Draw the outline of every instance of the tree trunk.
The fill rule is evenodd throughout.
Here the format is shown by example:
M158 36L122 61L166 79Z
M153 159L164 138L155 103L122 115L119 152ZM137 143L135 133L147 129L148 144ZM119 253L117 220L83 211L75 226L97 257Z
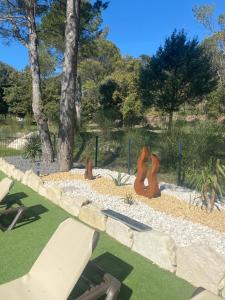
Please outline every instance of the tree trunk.
M170 132L171 132L173 119L173 111L170 111L169 116L168 130Z
M32 6L29 10L29 42L28 46L30 63L30 67L32 78L32 107L35 120L37 124L38 129L41 141L42 149L42 158L44 162L48 163L52 162L54 158L53 155L53 149L51 141L50 136L47 120L43 112L41 94L41 86L40 73L39 60L37 48L37 36L35 20L34 9Z
M66 24L65 35L65 45L64 62L62 78L62 83L60 105L60 116L59 139L59 163L60 171L67 171L71 169L73 164L73 154L74 138L75 116L75 94L76 86L77 66L78 44L79 29L80 11L80 0L67 0Z

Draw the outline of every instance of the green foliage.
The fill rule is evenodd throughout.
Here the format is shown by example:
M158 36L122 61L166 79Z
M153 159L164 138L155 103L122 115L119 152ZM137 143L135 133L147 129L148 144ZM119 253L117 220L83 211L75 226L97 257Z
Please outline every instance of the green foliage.
M131 193L126 193L126 196L123 198L121 199L123 199L125 204L132 205L135 203L135 199L134 201L133 196Z
M43 82L43 87L42 91L43 93L43 97L44 111L48 119L51 121L58 123L59 117L59 106L61 90L61 85L60 76L55 76L57 77L51 77L47 79Z
M192 126L188 126L184 124L180 123L175 123L170 132L166 131L160 136L159 152L161 163L163 168L167 170L176 170L178 159L178 144L181 143L182 145L182 162L184 170L189 167L193 169L201 169L202 166L206 166L211 159L214 163L217 158L223 158L224 154L225 143L224 136L224 129L223 125L219 125L212 122L204 122L195 124Z
M203 24L205 28L206 28L211 31L215 30L213 29L214 27L212 23L212 16L215 8L214 5L210 5L206 4L207 5L194 6L193 11L194 16L198 21L199 22Z
M138 94L137 79L137 75L139 71L140 66L140 62L136 60L129 57L126 57L117 61L117 64L114 72L102 80L99 86L100 97L99 100L100 111L101 109L104 115L112 121L116 120L121 121L126 125L131 126L137 123L141 120L142 116L142 105Z
M125 99L123 103L121 111L122 111L123 118L124 122L125 125L132 126L136 124L138 124L142 117L142 104L137 94L135 93L128 95Z
M83 122L91 121L92 119L96 117L96 113L98 109L99 103L99 99L100 95L99 92L99 88L94 81L88 81L84 83L82 88L83 90L81 102L81 113Z
M6 102L4 97L5 93L5 88L11 86L12 82L10 82L10 74L14 73L15 71L14 69L7 65L1 62L0 63L0 114L7 114L8 110L8 106Z
M121 118L120 109L115 102L120 99L114 97L114 93L118 84L110 76L115 70L121 60L121 56L118 48L111 42L106 40L102 37L100 37L95 40L95 47L94 49L88 58L83 58L79 65L78 70L82 83L82 100L81 104L82 118L83 122L95 120L102 126L103 121L101 117L103 114L105 119L109 117L111 122L118 118ZM112 91L112 84L116 86ZM111 89L108 93L107 87Z
M93 2L88 0L86 1L81 1L81 9L80 16L81 14L80 37L80 45L81 47L80 52L81 56L89 56L90 52L92 51L94 39L101 34L102 13L107 7L108 3L98 0ZM56 0L52 2L50 8L42 19L41 29L40 36L41 38L49 48L54 48L61 53L64 51L65 24L66 14L66 0Z
M174 111L178 111L181 105L185 103L197 103L201 101L205 95L212 91L216 84L215 74L212 70L209 58L205 53L202 47L198 43L197 39L188 40L186 34L182 31L178 32L174 31L170 37L165 40L164 46L159 48L156 54L142 68L140 74L140 87L142 92L142 96L147 106L154 104L159 109L164 111L170 115L172 122L172 115Z
M55 57L48 48L47 50L46 46L42 43L40 43L38 48L39 60L41 77L44 78L46 78L50 76L55 70L56 64L57 62Z
M203 46L210 55L211 62L213 67L216 71L219 78L219 83L218 81L219 86L224 86L225 82L225 61L224 57L225 49L225 14L223 13L215 17L215 5L200 5L194 7L193 10L194 15L197 21L200 23L208 30L209 34L203 42Z
M39 136L37 135L32 135L28 140L25 146L24 151L24 157L27 159L31 159L29 160L35 161L36 158L40 158L42 153L41 148L41 141Z
M0 138L4 138L3 139L10 137L17 137L19 133L20 134L22 133L26 134L32 131L35 131L36 129L32 122L32 119L28 120L28 118L26 118L22 121L18 121L16 117L11 117L7 116L5 117L1 116L0 119Z
M197 190L200 194L200 196L196 196L192 201L198 205L200 204L202 209L204 207L208 212L212 212L215 205L218 208L217 204L223 202L224 202L223 198L223 192L222 179L224 185L225 179L225 166L221 165L218 159L215 166L211 163L201 169L194 172L193 171L189 172L189 186Z
M99 100L101 109L107 116L109 118L113 121L117 119L121 119L121 115L120 111L122 103L122 100L118 92L119 87L116 81L110 78L108 78L103 82L102 82L99 88L100 95L101 95Z
M124 174L123 176L121 173L118 173L117 177L113 177L111 174L110 177L111 177L113 181L116 186L122 186L126 185L128 181L130 178L131 177Z
M15 115L20 116L31 115L32 113L32 105L31 107L32 99L32 82L30 72L27 68L23 71L19 72L14 72L9 75L9 85L4 90L4 99L7 104L9 108L9 112Z
M218 88L208 95L207 100L205 107L207 115L210 117L217 118L217 117L222 115L225 114L225 86L221 85L219 85Z
M202 24L209 32L214 33L224 29L225 23L225 14L223 13L217 16L216 21L214 17L215 9L215 5L211 4L205 4L203 5L197 5L193 7L193 12L194 16L198 22Z
M102 135L103 133L104 138L109 138L113 129L113 128L117 128L120 124L120 121L115 122L117 119L118 121L118 116L117 112L113 109L108 109L104 111L102 110L98 110L95 114L95 122L99 125Z
M28 10L34 8L34 16L37 22L42 18L40 18L48 9L48 0L37 0L31 3L31 2L16 0L18 1L0 1L0 35L9 42L14 39L22 43L22 44L29 43L29 35L28 22L32 21L28 18Z

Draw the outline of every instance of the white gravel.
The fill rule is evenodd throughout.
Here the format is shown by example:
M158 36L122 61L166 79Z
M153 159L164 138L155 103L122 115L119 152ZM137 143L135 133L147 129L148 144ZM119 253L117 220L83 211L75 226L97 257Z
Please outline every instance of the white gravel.
M78 197L82 195L92 202L96 206L102 209L111 209L126 215L134 219L152 227L154 229L168 234L173 238L177 246L183 247L196 243L208 245L214 249L225 258L225 234L202 225L168 215L164 213L156 211L147 205L137 200L133 205L126 204L120 197L114 197L100 194L93 190L88 182L86 182L79 180L67 180L65 181L58 181L46 182L45 185L54 185L60 188L65 189L65 193L71 196ZM163 188L163 192L177 197L185 201L190 201L190 195L193 191L175 186L170 184L160 183L161 188ZM104 177L117 176L117 172L104 169L96 169L93 173ZM83 174L85 170L77 169L72 169L71 173ZM129 182L133 183L135 176L130 176Z

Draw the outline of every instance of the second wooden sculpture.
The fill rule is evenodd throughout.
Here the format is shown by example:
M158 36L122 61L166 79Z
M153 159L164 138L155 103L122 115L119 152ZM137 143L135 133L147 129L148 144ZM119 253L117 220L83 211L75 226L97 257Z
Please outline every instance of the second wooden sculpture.
M159 170L160 164L159 158L155 154L151 154L150 151L149 147L145 146L142 150L138 159L137 166L137 176L135 180L134 185L135 192L139 195L151 198L159 197L160 195L160 190L159 188L157 175ZM150 159L152 163L152 164L150 168L148 170L147 164ZM144 182L147 177L148 185L149 186L145 186Z

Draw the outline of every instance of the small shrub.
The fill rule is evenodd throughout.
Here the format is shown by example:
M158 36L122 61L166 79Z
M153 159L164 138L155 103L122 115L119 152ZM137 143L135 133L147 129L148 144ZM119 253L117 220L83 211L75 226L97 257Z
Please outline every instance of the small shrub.
M133 196L131 193L127 193L125 197L123 198L121 199L123 199L125 204L132 205L135 203L135 199L134 201Z
M37 135L32 135L28 140L28 141L24 149L24 158L29 159L32 161L35 161L36 158L40 158L42 153L41 148L41 144L40 137Z
M189 186L196 189L199 194L201 194L197 197L193 197L195 198L191 201L196 203L196 205L201 205L201 208L205 208L208 212L212 212L215 205L218 208L217 204L223 202L223 193L224 193L223 189L222 180L224 183L225 177L225 166L221 165L218 159L214 168L212 162L198 171L193 172L193 171L189 173L189 178L191 178L189 182Z
M120 173L118 173L117 177L114 177L110 175L110 176L117 187L118 186L122 186L126 185L126 184L130 178L130 176L124 175L123 175Z

